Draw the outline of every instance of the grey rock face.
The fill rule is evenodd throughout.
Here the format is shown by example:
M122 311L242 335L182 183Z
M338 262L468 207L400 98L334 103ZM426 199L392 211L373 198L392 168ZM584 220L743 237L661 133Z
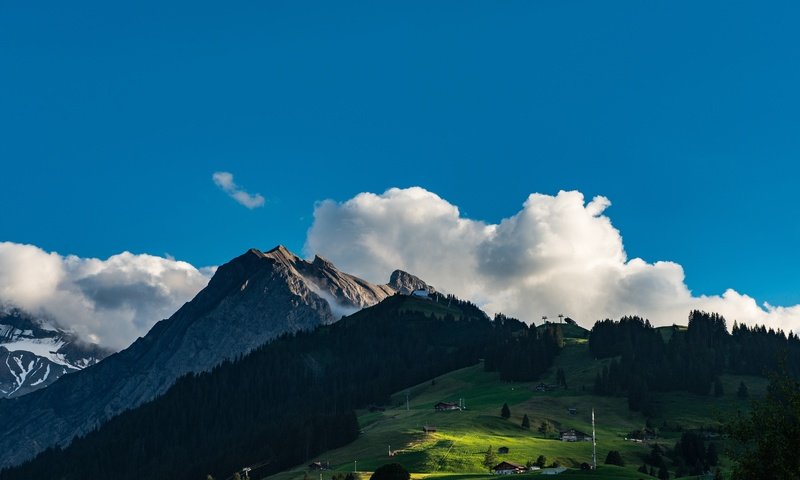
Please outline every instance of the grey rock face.
M128 348L83 371L65 376L46 389L12 400L0 400L0 467L21 463L49 446L66 444L75 436L85 433L114 415L150 400L166 391L177 378L188 373L205 371L224 361L244 354L284 333L310 329L336 321L341 315L375 303L396 292L391 285L377 286L351 275L339 271L329 262L317 256L312 262L304 261L281 246L265 253L252 249L219 268L205 289L168 319L158 322L145 337L139 339Z
M416 290L425 290L429 293L436 292L435 288L425 283L424 281L417 277L401 270L395 270L391 275L388 287L397 292L405 295L409 295Z

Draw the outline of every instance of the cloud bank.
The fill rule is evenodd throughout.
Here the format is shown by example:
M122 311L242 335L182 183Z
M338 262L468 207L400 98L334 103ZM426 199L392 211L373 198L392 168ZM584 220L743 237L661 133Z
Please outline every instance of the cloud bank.
M150 255L137 255L127 252L112 256L105 260L67 256L45 251L35 246L0 241L0 308L16 307L49 321L60 327L74 331L82 339L116 350L126 347L139 336L144 335L157 321L168 317L206 285L214 269L199 270L188 263Z
M769 327L800 331L800 306L778 307L757 304L753 298L729 289L719 296L694 296L686 284L683 268L675 262L648 262L639 258L628 259L619 232L604 213L611 203L606 197L598 196L587 203L582 193L575 191L562 191L555 195L531 194L519 212L497 224L489 224L463 217L456 206L423 188L415 187L406 189L393 188L381 194L362 193L342 203L327 200L317 204L305 247L306 252L324 255L344 270L377 282L385 281L394 269L401 268L421 277L438 288L474 301L490 312L502 312L529 321L564 313L590 328L595 320L635 314L649 318L656 325L685 324L689 312L694 309L717 312L725 316L729 323L765 324Z
M254 194L250 194L244 190L234 182L233 174L229 172L215 172L212 176L214 183L221 189L240 204L249 209L253 209L258 207L262 207L265 203L264 197L258 193Z

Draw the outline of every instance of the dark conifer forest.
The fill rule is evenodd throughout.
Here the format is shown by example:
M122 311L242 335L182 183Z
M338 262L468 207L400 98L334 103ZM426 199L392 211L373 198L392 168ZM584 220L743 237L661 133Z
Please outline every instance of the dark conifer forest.
M71 480L92 478L137 479L204 479L209 474L222 479L244 466L261 465L253 474L264 476L303 462L317 454L353 441L360 434L354 408L389 402L392 393L456 369L476 364L481 357L505 379L527 378L548 369L557 350L551 338L535 336L535 330L520 322L502 317L492 322L471 303L452 301L445 315L426 314L407 308L410 302L427 302L397 295L329 326L284 337L233 362L223 364L210 372L181 378L164 396L117 417L63 449L49 449L26 464L0 473L0 480L41 478ZM512 344L524 367L521 371L503 353Z
M625 317L618 321L606 320L597 322L591 330L589 344L591 354L596 358L613 358L610 364L597 374L594 387L595 393L603 395L627 395L630 409L651 415L656 407L651 392L680 390L702 395L721 394L718 376L723 373L745 374L763 376L778 370L782 362L793 376L800 373L800 339L792 333L787 336L782 331L734 324L731 333L727 331L725 318L717 314L692 311L687 329L671 328L668 341L659 329L652 327L648 321L638 317Z

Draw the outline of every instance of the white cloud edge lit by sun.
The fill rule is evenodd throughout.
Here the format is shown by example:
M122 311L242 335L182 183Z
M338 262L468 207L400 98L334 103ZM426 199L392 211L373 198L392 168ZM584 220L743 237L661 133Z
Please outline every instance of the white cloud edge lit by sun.
M365 192L343 202L328 200L316 204L313 223L306 237L305 252L322 254L342 269L372 281L384 281L392 270L400 268L417 275L441 289L476 302L490 313L502 312L530 322L547 315L567 314L589 328L597 320L632 315L646 317L656 325L685 324L691 310L698 309L723 314L731 326L736 321L750 325L758 324L787 331L800 331L800 305L781 307L758 303L750 296L728 289L722 294L695 296L686 284L683 267L675 262L659 261L651 263L639 258L629 259L623 245L622 236L605 213L611 203L607 197L597 196L587 203L581 191L560 191L557 195L531 194L518 212L496 224L466 218L454 204L420 187L390 189L381 194Z
M251 194L246 191L234 182L234 178L232 173L224 171L213 172L212 179L217 186L237 202L249 209L252 209L264 206L265 200L263 196L259 193Z
M623 247L622 237L605 212L611 201L599 195L587 203L580 192L560 192L556 195L531 194L518 212L494 225L464 217L457 207L428 190L414 187L405 189L391 189L381 194L363 193L343 202L327 200L317 204L305 244L306 254L323 254L343 270L383 284L395 268L407 270L442 290L473 301L490 313L502 312L530 322L564 313L589 328L596 320L636 314L647 318L656 325L685 324L690 310L697 309L724 314L730 327L734 321L789 331L800 331L800 306L759 305L753 298L730 289L719 295L694 296L686 284L682 265L666 261L649 263L639 258L629 259ZM206 286L216 267L197 268L186 262L151 255L123 252L103 260L48 252L34 245L0 242L0 308L17 307L74 331L83 339L113 349L124 348L162 319L168 317Z
M207 284L216 267L198 269L186 262L151 255L123 252L103 260L95 258L83 258L72 255L63 256L54 252L47 252L37 246L10 242L0 242L0 311L17 308L60 327L75 332L81 340L115 350L126 347L138 337L145 335L157 321L169 317L184 303L196 295Z

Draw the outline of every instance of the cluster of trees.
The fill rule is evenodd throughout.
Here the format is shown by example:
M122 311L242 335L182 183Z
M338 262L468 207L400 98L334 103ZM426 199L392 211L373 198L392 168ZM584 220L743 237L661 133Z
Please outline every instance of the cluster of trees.
M724 372L762 375L776 368L782 354L793 372L800 372L800 339L792 333L787 336L781 331L768 330L763 327L750 328L735 324L731 333L727 331L725 319L720 315L698 311L690 313L688 328L684 331L674 328L668 340L646 320L639 317L624 317L619 321L605 320L596 323L590 332L589 343L590 352L596 358L614 358L596 375L594 392L603 395L628 395L629 409L653 416L656 407L652 392L679 390L705 395L712 394L720 396L725 392L718 376ZM746 396L746 387L740 387L739 396Z
M726 430L731 439L729 456L737 461L732 475L733 480L744 480L754 478L785 479L800 478L800 404L800 381L785 369L781 369L779 373L773 375L765 398L753 402L752 408L748 414L740 414L728 423Z
M465 302L458 319L450 315L440 318L402 310L402 298L393 298L312 332L286 336L233 362L225 363L210 372L181 378L166 394L138 408L123 413L67 447L49 449L27 464L0 472L0 480L40 478L78 479L91 478L114 478L120 480L146 478L198 479L210 474L221 479L247 465L266 464L256 473L262 477L305 461L315 455L353 441L360 432L354 409L373 404L387 404L392 393L458 368L476 364L482 356L496 360L494 368L507 373L500 347L521 342L527 355L533 356L535 347L548 345L547 340L526 338L527 329L510 328L511 320L494 322ZM536 370L550 365L543 362Z
M530 381L538 378L551 366L555 357L563 346L563 334L560 326L553 324L548 325L544 328L538 330L533 323L529 326L523 322L511 317L501 314L497 314L492 322L494 327L493 332L494 338L486 352L485 363L485 370L499 372L501 380L510 381Z
M659 444L653 444L650 453L645 457L645 461L638 471L663 480L669 479L669 468L675 469L676 477L695 475L704 475L708 472L715 470L719 463L719 455L716 443L706 443L702 433L688 431L683 433L680 439L671 450Z

